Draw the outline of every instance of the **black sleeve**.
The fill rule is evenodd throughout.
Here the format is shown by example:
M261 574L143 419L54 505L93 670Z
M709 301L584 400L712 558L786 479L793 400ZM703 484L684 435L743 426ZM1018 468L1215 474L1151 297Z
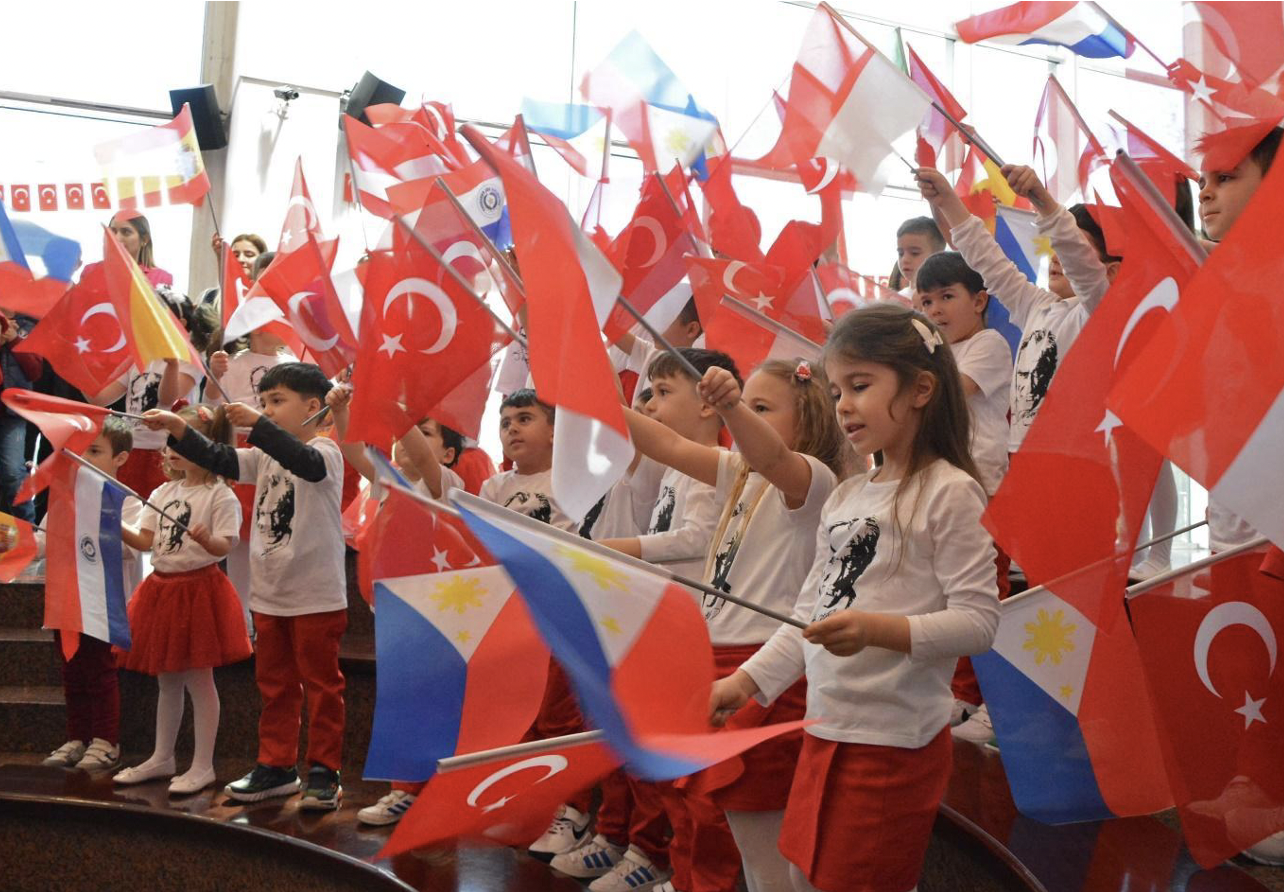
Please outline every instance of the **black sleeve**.
M327 475L325 460L321 451L304 443L275 424L265 416L260 416L250 431L249 444L258 448L281 464L288 471L306 481L315 483L324 480Z
M170 436L166 444L180 455L198 465L228 480L239 480L239 461L235 448L229 445L214 442L189 426L180 440Z

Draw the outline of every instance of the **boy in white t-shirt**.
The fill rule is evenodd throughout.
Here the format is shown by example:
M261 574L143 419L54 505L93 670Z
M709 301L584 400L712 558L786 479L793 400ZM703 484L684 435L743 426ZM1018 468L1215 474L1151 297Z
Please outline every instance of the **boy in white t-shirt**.
M554 408L539 400L533 389L525 388L508 395L501 403L500 438L505 459L512 461L513 469L493 475L481 486L480 497L568 532L576 532L578 524L560 510L552 495L552 467Z
M234 426L250 428L249 449L212 443L171 412L147 412L148 427L169 431L169 448L228 480L255 480L255 516L251 534L251 609L256 630L256 679L263 703L259 727L259 752L257 768L225 789L229 797L246 803L293 793L301 787L296 767L303 698L308 697L308 780L300 808L320 810L338 809L342 795L339 776L345 720L344 679L339 666L339 642L347 623L346 566L340 507L344 463L338 443L317 433L316 422L306 423L323 405L332 384L316 365L292 362L269 369L260 383L261 411L236 402L224 410Z

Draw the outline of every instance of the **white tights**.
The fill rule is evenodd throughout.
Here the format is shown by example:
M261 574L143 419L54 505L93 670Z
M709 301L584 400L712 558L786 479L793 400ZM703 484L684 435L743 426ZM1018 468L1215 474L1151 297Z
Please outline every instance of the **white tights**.
M792 880L794 892L823 892L811 885L802 871L796 866L790 863L790 875ZM918 888L917 885L907 892L917 892Z
M171 673L161 673L158 677L158 693L155 748L153 754L141 767L149 767L174 759L176 740L181 723L184 707L184 689L191 696L193 708L195 746L192 764L188 774L199 776L213 771L213 756L220 714L220 703L211 667Z
M778 846L784 810L770 811L726 811L726 818L741 854L748 892L792 892L793 888L790 878L789 863L780 852Z

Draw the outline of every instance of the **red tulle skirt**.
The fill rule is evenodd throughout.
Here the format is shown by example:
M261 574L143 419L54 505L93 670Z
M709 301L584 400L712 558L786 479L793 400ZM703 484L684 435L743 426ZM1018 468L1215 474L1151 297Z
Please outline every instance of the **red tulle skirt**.
M242 605L230 581L215 564L195 570L177 573L154 572L143 581L129 603L128 612L132 641L131 649L124 654L122 665L128 669L152 675L225 665L248 658L253 653L245 625Z

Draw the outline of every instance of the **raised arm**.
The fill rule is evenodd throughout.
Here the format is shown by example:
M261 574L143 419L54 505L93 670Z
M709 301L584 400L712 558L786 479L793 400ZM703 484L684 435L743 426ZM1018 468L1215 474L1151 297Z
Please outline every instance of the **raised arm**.
M174 413L153 409L144 413L144 423L150 430L166 430L169 434L168 445L186 459L228 480L239 480L240 467L235 448L226 444L216 443L189 427L183 419ZM229 419L236 423L230 414Z
M159 406L168 407L191 392L196 383L194 378L181 370L178 359L166 359L158 391Z
M650 458L710 486L716 486L719 461L719 450L696 443L681 436L663 424L626 407L624 411L636 449Z
M720 414L746 462L784 495L787 507L794 510L804 504L811 486L812 469L805 457L789 448L775 429L759 413L770 408L760 398L755 405L747 405L743 399L741 388L729 371L715 366L707 370L698 388L702 398Z
M349 419L349 405L351 398L351 386L346 384L340 384L333 387L326 396L326 404L330 409L330 417L334 424L337 441L344 459L358 471L364 478L373 482L375 478L374 468L367 455L364 444L357 442L345 442Z

